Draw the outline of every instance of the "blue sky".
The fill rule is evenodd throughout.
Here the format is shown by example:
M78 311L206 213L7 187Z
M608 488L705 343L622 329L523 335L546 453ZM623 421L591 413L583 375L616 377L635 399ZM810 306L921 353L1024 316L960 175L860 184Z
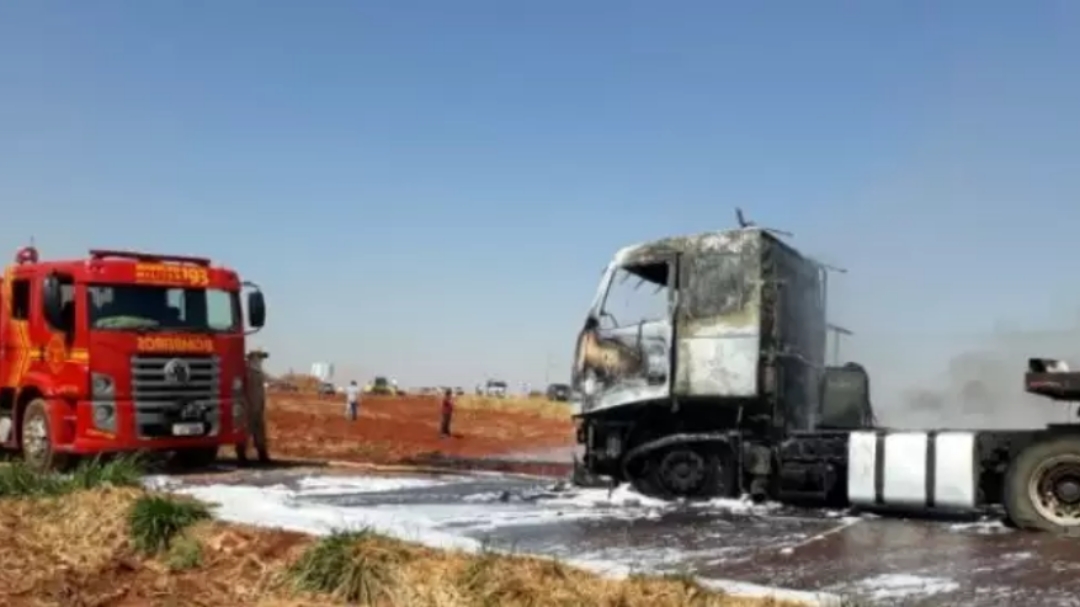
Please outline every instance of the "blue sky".
M342 377L390 374L405 383L474 383L492 374L516 382L566 379L575 335L603 266L617 247L653 237L731 227L736 204L761 223L792 230L799 248L851 270L832 290L833 318L858 332L849 345L879 375L913 376L932 371L963 348L961 337L1009 326L1054 328L1080 318L1075 237L1080 226L1080 4L1065 2L854 2L426 1L24 2L0 5L0 251L12 251L32 234L47 256L77 255L90 246L140 248L209 255L262 284L270 302L269 326L260 336L277 369L331 359Z

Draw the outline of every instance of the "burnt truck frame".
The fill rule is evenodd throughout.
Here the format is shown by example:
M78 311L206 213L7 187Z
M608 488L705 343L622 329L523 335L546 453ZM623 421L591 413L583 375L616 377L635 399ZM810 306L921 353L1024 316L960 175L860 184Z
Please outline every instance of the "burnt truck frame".
M867 371L857 363L829 367L825 360L827 337L825 267L803 255L768 230L752 227L664 239L620 249L606 269L577 342L571 381L577 401L577 440L584 454L574 462L576 483L629 482L645 494L672 499L743 495L805 505L849 506L867 510L974 512L1003 505L1008 521L1020 527L1053 531L1080 531L1080 424L1062 424L1035 430L898 430L876 426ZM1068 371L1059 360L1033 358L1024 380L1026 391L1060 401L1080 401L1080 373ZM613 289L628 282L651 288L661 310L650 317L622 325L610 307Z

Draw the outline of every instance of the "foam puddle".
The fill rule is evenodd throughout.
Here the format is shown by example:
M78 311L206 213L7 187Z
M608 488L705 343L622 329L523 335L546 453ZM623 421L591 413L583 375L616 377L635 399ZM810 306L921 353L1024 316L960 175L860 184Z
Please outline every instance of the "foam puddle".
M446 503L418 503L347 506L325 502L326 495L371 494L453 485L469 478L326 476L302 478L293 488L283 485L260 487L240 485L186 485L174 478L156 477L146 479L146 486L186 494L214 505L215 516L224 521L322 535L341 530L367 530L436 548L474 552L486 546L472 535L515 526L601 519L633 519L658 517L674 505L642 496L623 486L612 491L601 489L574 490L566 493L546 491L528 502L507 500L508 492L477 493ZM659 571L661 564L686 557L682 550L664 549L653 555L621 550L597 554L581 554L573 545L560 545L540 554L607 576L621 577L637 572ZM829 594L781 589L726 580L702 579L703 585L737 595L769 597L814 605L840 605L839 598ZM715 500L690 506L694 509L723 510L741 514L764 514L775 509L776 505L757 505L745 500Z
M868 594L871 599L878 601L886 600L907 599L917 597L925 597L959 590L959 584L951 579L907 574L883 574L857 581L855 585Z

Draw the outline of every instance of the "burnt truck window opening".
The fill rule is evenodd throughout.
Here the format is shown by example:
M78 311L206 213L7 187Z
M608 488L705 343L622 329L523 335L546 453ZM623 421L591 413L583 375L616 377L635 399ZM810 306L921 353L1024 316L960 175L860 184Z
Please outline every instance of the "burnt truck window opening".
M87 303L89 324L92 329L117 330L173 330L197 332L233 332L240 326L239 301L236 293L218 289L187 288L150 285L126 285L89 285L87 291Z
M604 300L600 321L601 326L609 328L632 326L642 322L664 320L668 314L667 263L620 267L613 275Z

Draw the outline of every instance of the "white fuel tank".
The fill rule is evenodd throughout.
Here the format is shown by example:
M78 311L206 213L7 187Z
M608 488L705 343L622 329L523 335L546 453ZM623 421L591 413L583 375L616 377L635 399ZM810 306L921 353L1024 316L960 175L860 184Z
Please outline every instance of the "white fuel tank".
M869 430L852 432L849 439L848 456L848 494L850 503L867 509L893 507L953 511L972 510L978 508L978 463L976 453L976 433L961 431L911 431Z

